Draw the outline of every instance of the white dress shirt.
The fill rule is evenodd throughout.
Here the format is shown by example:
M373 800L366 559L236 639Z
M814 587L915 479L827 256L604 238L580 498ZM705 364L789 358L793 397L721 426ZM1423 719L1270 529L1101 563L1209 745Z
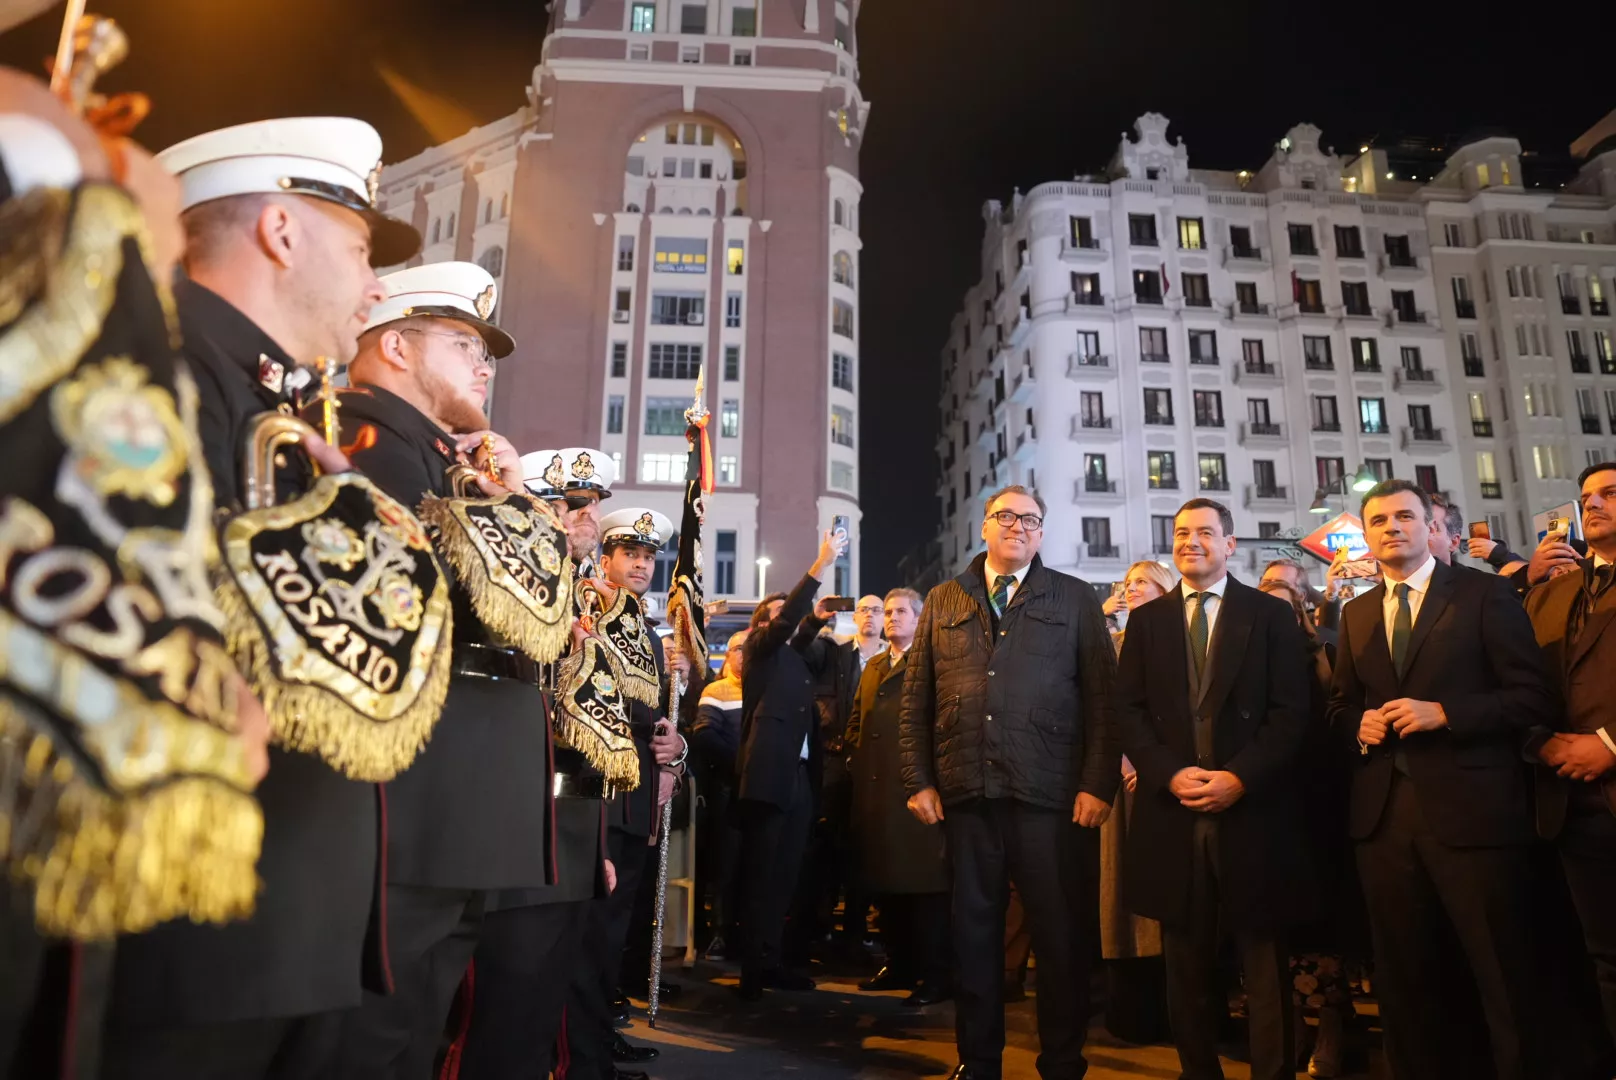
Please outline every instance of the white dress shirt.
M1194 616L1195 602L1190 599L1197 591L1205 594L1200 602L1205 608L1207 624L1209 649L1228 579L1227 574L1207 589L1198 590L1186 580L1181 580L1180 587L1185 600L1186 629L1191 626Z
M1005 603L1006 610L1020 589L1031 566L1030 562L1012 574L1013 582L1009 587ZM995 589L996 579L999 575L991 566L984 562L984 576L990 603Z
M901 662L907 651L894 643L889 646L888 653L889 669L894 668Z
M1409 586L1408 602L1410 607L1411 627L1416 623L1434 571L1436 560L1433 556L1428 555L1424 563L1400 583ZM1392 637L1399 604L1395 592L1397 582L1388 570L1383 570L1386 588L1383 600L1383 620L1389 651L1392 647Z

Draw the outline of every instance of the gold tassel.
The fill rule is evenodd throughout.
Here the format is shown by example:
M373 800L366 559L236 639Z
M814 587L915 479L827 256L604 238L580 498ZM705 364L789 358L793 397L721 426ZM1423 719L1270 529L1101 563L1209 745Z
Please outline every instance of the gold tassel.
M556 591L547 610L540 607L502 566L491 570L488 558L472 536L475 528L455 513L455 503L499 505L505 500L441 499L428 495L417 509L417 516L431 528L438 553L453 567L458 581L468 592L475 612L482 624L539 664L555 662L570 645L573 571L571 560L563 556Z
M662 689L656 670L654 653L648 639L654 632L645 623L643 607L631 591L624 587L617 587L609 609L596 620L598 636L611 655L613 671L622 695L654 709L659 708L662 700ZM613 638L612 630L628 617L635 619L639 630L639 641L626 640L621 644ZM629 649L640 651L643 663L636 663ZM632 603L635 613L625 616L624 611Z
M34 887L36 927L46 936L95 941L147 930L161 922L183 917L196 922L222 923L251 916L260 885L255 869L262 840L263 818L255 797L214 778L184 777L143 792L120 795L106 792L81 775L72 757L58 749L34 710L5 694L0 697L0 851L14 878Z
M226 618L225 636L228 651L262 703L270 721L273 743L293 751L312 754L351 779L364 782L386 782L408 767L427 744L447 696L452 667L452 649L445 644L437 650L427 678L414 702L393 720L379 721L361 712L329 690L308 685L289 683L277 677L261 626L238 585L224 574L215 597Z

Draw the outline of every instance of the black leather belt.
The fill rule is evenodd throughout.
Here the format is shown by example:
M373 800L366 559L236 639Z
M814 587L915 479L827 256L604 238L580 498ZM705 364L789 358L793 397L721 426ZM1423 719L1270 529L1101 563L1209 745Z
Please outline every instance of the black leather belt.
M540 685L540 666L530 658L516 650L493 647L458 641L454 646L452 665L453 675L519 681L536 687Z
M581 775L562 773L555 773L553 780L553 792L555 798L611 798L614 793L613 787L600 775Z

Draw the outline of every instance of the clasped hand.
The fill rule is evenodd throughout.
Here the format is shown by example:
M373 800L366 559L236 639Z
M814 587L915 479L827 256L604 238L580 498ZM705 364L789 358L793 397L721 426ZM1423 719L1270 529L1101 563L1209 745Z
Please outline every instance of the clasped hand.
M1169 782L1169 789L1185 808L1198 812L1211 813L1222 812L1236 803L1245 794L1245 787L1237 775L1227 771L1212 771L1194 767L1178 770Z
M1438 730L1449 725L1445 712L1439 703L1414 700L1409 698L1400 698L1386 702L1378 709L1366 709L1362 715L1358 735L1360 742L1369 746L1382 744L1387 739L1388 730L1394 730L1401 738L1417 732Z

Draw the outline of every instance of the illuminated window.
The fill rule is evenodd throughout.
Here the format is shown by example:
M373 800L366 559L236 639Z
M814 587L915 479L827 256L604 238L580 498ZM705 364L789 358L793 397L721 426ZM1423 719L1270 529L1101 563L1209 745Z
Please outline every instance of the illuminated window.
M848 134L848 114L846 108L839 108L837 116L838 128L841 134L845 136Z
M744 272L744 242L739 240L729 240L726 251L726 264L727 272L731 275L738 275Z
M838 251L833 257L833 280L838 284L853 287L854 283L852 259L848 252Z
M1184 218L1178 218L1179 248L1189 250L1199 250L1204 248L1202 218Z
M842 336L851 339L855 337L855 330L854 315L852 306L843 301L837 300L833 302L833 331Z
M722 437L730 438L739 437L739 401L735 399L724 399L720 413L720 433Z
M1511 173L1508 160L1501 160L1500 165L1500 181L1503 186L1509 186L1511 183Z
M659 237L655 242L654 263L653 269L658 272L700 274L707 272L707 243L705 239L689 238Z
M1149 488L1170 490L1178 488L1176 473L1176 460L1175 453L1171 451L1148 451L1147 456L1147 472Z
M731 455L725 455L720 457L718 461L717 480L719 484L730 486L738 485L738 457Z
M832 441L839 445L851 448L854 446L854 418L852 410L841 406L833 406L832 411L831 434Z
M656 3L637 2L632 4L631 11L631 32L638 33L655 33Z
M1489 185L1490 181L1489 170L1487 165L1485 163L1476 165L1476 173L1478 185L1484 187Z
M643 483L678 483L684 480L686 455L682 453L643 453L639 480Z

